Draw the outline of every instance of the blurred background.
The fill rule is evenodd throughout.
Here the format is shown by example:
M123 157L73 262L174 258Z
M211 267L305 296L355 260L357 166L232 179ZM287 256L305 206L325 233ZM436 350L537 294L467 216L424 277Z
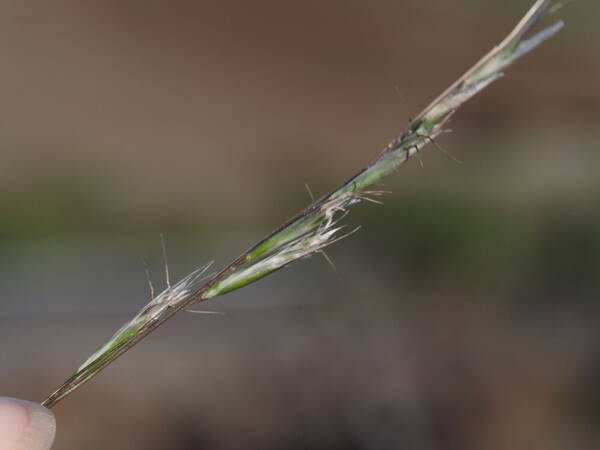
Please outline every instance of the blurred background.
M441 143L462 165L432 147L423 153L423 168L413 159L385 183L385 206L359 205L348 218L361 231L327 251L339 270L337 276L320 256L303 261L249 287L199 306L225 315L180 314L55 409L58 420L57 449L160 449L511 450L598 449L600 444L600 155L599 151L600 2L579 1L561 11L568 27L556 38L509 70L507 76L461 109ZM107 0L102 2L3 0L0 4L0 394L40 401L149 299L142 258L146 258L156 289L165 287L159 232L165 234L172 280L214 259L219 267L310 202L304 183L320 196L369 162L425 105L507 34L534 0L445 0L165 1Z

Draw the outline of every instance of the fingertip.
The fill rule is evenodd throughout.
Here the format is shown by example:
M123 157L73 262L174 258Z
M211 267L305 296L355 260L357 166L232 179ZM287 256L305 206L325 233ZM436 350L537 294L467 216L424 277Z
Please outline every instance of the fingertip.
M4 397L0 397L0 447L4 450L49 450L54 440L56 425L54 414L48 409L36 403L18 399Z

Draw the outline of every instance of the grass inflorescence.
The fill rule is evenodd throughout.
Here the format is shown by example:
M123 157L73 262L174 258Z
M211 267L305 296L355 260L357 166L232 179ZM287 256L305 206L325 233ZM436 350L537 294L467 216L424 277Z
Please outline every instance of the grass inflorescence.
M518 59L558 32L564 24L558 22L527 39L530 31L545 16L555 11L558 4L552 0L537 0L512 32L418 115L401 135L391 141L375 160L337 188L315 201L216 273L205 276L209 264L195 271L151 300L132 320L127 323L93 354L52 394L41 404L51 407L90 379L176 313L196 303L222 295L245 286L270 274L295 261L320 251L356 230L346 230L340 223L351 206L379 193L368 189L393 172L410 158L416 155L445 131L444 126L457 109L468 100L502 76L504 70Z

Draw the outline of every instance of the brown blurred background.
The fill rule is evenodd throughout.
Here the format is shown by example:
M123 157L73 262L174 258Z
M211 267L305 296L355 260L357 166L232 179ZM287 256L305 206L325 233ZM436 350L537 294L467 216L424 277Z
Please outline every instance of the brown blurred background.
M592 450L600 447L600 164L599 143L600 3L580 0L560 12L568 27L556 38L512 68L505 78L460 110L442 143L463 165L431 147L424 155L424 169L413 160L386 182L386 206L365 205L354 208L349 221L363 230L328 251L339 269L339 278L319 256L302 262L252 286L201 306L227 313L223 316L179 315L90 383L55 408L59 425L56 449L247 449ZM304 183L321 195L365 164L432 99L507 33L534 0L490 0L150 1L3 1L0 11L0 394L40 401L149 298L142 257L147 258L156 286L164 285L159 233L165 233L173 279L214 258L220 266L309 202Z

